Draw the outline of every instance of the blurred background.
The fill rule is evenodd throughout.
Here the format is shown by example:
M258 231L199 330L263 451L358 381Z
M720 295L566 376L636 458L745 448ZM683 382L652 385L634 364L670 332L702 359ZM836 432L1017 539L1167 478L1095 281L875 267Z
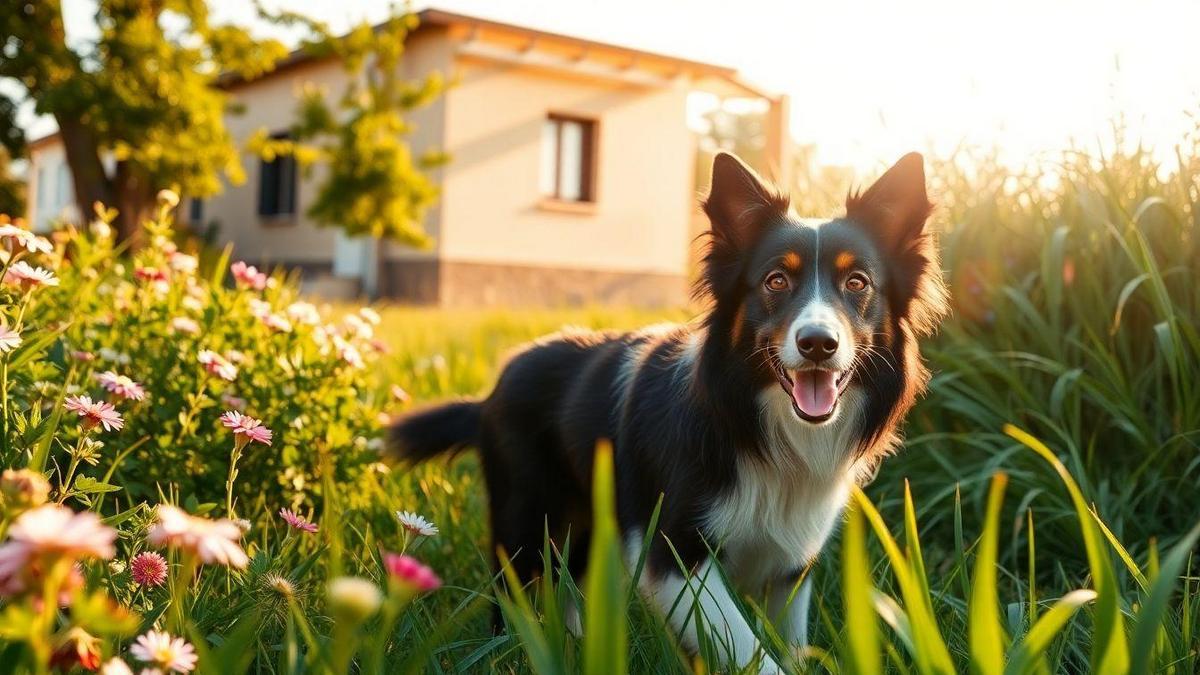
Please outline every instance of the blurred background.
M1200 19L1200 8L1188 3L1022 3L998 5L940 2L862 4L673 2L486 2L463 0L400 7L374 0L267 2L150 3L37 2L12 16L9 32L28 41L10 44L0 83L9 122L4 212L25 213L35 229L89 214L94 200L118 205L129 234L161 187L174 187L185 199L181 220L210 245L233 244L238 255L261 265L285 265L300 272L309 292L333 298L367 297L445 306L633 304L660 308L683 305L696 254L691 242L707 226L696 207L714 151L733 150L793 194L804 215L832 215L846 192L910 149L923 150L934 164L974 180L994 166L1015 173L1002 190L1014 195L1018 173L1051 190L1062 178L1063 151L1144 152L1158 180L1180 165L1176 147L1193 136L1200 72L1187 30Z
M235 259L286 271L308 295L334 303L361 298L375 300L390 353L363 391L396 385L394 406L487 392L505 352L565 324L623 328L699 314L688 294L704 220L697 208L714 152L731 150L786 189L801 215L837 215L850 188L866 184L906 151L924 151L954 313L923 351L936 375L909 423L905 450L885 465L867 492L898 532L905 486L913 493L938 608L958 657L968 653L966 547L983 516L986 486L998 469L1010 475L999 550L999 585L1013 626L1021 622L1021 601L1091 583L1079 520L1054 471L1000 429L1012 422L1044 440L1067 466L1122 558L1116 569L1125 612L1140 604L1141 574L1196 521L1200 464L1200 210L1200 49L1194 37L1200 6L1189 2L808 2L448 0L397 7L381 1L39 0L0 8L0 208L39 232L91 222L97 200L120 210L112 224L132 250L162 188L180 195L174 236L208 266L230 245ZM395 508L421 504L444 529L430 560L466 587L491 588L478 466L469 456L450 466L428 466L389 480ZM1195 670L1197 604L1186 598L1168 628L1180 673ZM507 650L481 618L456 627L441 656ZM1054 648L1055 672L1084 672L1092 635L1082 620ZM836 600L823 604L814 644L837 642L841 617ZM819 570L819 598L838 598L838 570ZM419 624L427 629L457 611L441 598ZM291 473L273 488L299 501L306 491ZM373 467L376 455L363 451L352 460ZM646 669L658 662L634 650Z

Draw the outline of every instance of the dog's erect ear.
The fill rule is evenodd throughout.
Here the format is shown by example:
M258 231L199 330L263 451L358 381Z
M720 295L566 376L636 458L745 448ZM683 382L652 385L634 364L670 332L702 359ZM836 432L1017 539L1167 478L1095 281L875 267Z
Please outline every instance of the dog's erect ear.
M703 206L711 222L714 235L725 244L744 250L754 242L766 220L772 215L787 213L788 199L767 185L753 170L732 154L721 152L714 158L712 170L712 186Z
M846 205L847 217L871 229L885 245L892 249L904 247L906 243L922 234L926 222L932 210L932 205L927 197L923 157L918 153L912 152L902 157L865 192L848 196Z
M886 249L890 257L891 281L887 286L893 309L904 318L918 335L929 335L948 310L948 294L942 278L937 246L933 235L925 226L933 207L927 196L922 155L912 152L902 158L861 195L851 195L847 200L847 217L869 230Z

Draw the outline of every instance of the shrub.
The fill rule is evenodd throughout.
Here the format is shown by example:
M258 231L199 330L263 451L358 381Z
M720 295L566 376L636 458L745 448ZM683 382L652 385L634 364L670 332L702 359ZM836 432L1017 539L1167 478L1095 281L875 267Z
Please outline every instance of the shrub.
M224 497L224 477L229 459L229 433L217 420L224 410L235 410L259 419L277 433L273 444L245 454L238 465L240 497L247 507L260 503L319 506L322 462L328 462L339 485L357 484L376 456L379 404L362 375L382 347L373 338L374 312L350 313L330 324L313 305L298 299L296 285L236 262L232 267L233 284L224 284L228 261L223 257L201 276L198 257L181 251L171 239L170 209L164 204L157 220L146 224L146 246L127 259L116 255L106 231L113 212L101 209L90 233L64 229L53 251L40 254L60 278L56 286L22 292L10 285L6 289L25 344L10 355L10 408L16 412L17 436L1 458L10 467L25 453L36 470L78 441L77 425L60 418L62 399L71 393L112 400L125 419L124 427L96 438L75 475L81 485L116 484L123 489L117 498L131 503L154 498L168 485L200 503ZM352 499L364 494L351 488L346 494Z

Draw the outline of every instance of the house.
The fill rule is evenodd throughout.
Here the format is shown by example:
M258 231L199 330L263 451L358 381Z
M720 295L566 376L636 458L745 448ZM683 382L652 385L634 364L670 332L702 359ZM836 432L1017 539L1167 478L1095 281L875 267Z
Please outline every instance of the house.
M769 96L745 83L729 68L432 9L419 12L420 26L410 36L402 67L411 79L437 69L456 82L443 97L412 114L414 151L438 149L448 152L452 160L434 173L442 191L425 224L436 241L428 251L345 236L335 228L318 228L304 215L317 189L288 159L247 158L247 181L212 198L190 203L180 216L197 223L218 223L218 239L233 243L236 257L259 264L297 267L310 289L327 293L368 293L407 302L445 305L614 303L663 306L684 303L697 196L694 174L696 141L685 120L690 92L766 100L768 164L785 168L787 98ZM292 122L299 85L312 82L339 96L347 76L338 62L297 53L266 77L226 84L242 113L229 115L226 126L240 142L261 128L284 135ZM30 222L43 227L72 203L61 145L52 136L31 144Z

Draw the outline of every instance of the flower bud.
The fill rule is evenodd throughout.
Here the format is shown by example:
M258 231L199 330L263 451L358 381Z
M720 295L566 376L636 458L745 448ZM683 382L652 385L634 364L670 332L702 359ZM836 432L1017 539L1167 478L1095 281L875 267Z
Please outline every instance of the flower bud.
M99 669L101 662L101 651L99 639L91 635L81 628L75 627L68 630L57 646L51 658L51 665L68 671L77 665L86 670L93 671Z
M9 509L26 509L38 506L47 502L50 490L50 484L41 474L27 469L14 470L6 469L0 477L0 492L3 496L5 506Z
M180 199L177 193L169 189L162 189L157 194L157 201L162 205L172 208L176 207L178 204Z
M331 609L335 617L356 624L366 620L377 611L382 601L382 595L378 587L369 580L358 577L338 577L328 583L328 593Z

